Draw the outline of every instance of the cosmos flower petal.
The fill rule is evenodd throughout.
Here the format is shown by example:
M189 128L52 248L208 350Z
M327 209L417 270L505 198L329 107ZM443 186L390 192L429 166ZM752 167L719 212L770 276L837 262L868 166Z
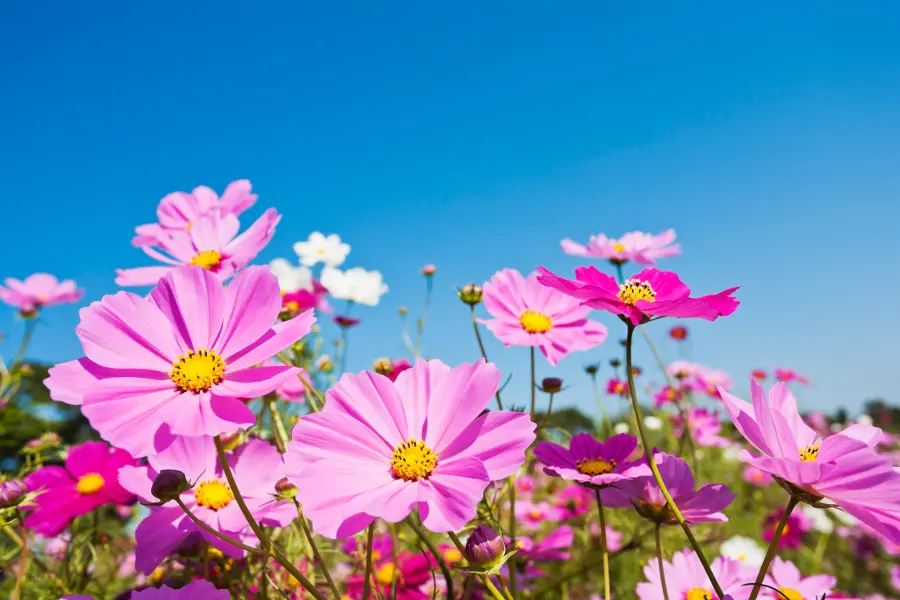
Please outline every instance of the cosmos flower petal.
M151 494L152 479L149 474L149 468L146 466L123 466L118 473L118 483L125 489L138 496L141 501L148 502L156 502L159 500Z
M575 459L567 448L555 443L546 441L539 442L534 451L535 456L543 465L551 467L564 467L572 469L576 467Z
M220 321L218 336L210 340L212 346L225 357L230 357L260 339L270 330L277 319L281 308L280 288L276 277L264 266L249 267L238 274L223 293L224 321Z
M163 417L170 426L174 435L193 437L200 436L211 436L236 432L241 428L253 425L256 421L255 415L243 402L231 397L218 395L214 389L212 392L188 393L181 394L177 405L165 406Z
M178 513L183 514L180 507L169 508L167 507L153 512L138 525L135 531L136 548L135 553L135 568L144 574L148 575L166 559L187 536L187 532L181 531L173 525L174 515Z
M419 511L424 526L429 530L435 532L458 531L475 516L476 507L482 496L489 479L487 472L481 462L474 458L459 458L441 464L428 480L420 483L419 498L420 502Z
M387 377L369 372L363 372L359 374L344 374L335 386L326 393L326 410L343 413L363 424L384 441L385 445L392 449L408 439L421 437L421 431L410 431L403 401L393 383Z
M288 379L297 377L300 372L298 368L285 365L255 367L227 373L226 377L221 383L216 385L214 389L217 394L224 396L242 399L251 399L260 397L273 391L283 384Z
M226 368L233 370L243 369L258 364L280 352L309 333L316 319L312 308L291 319L276 324L257 340L233 354L225 356Z
M145 286L155 285L163 277L171 271L171 267L163 266L150 266L125 269L116 269L116 276L115 283L120 286L126 287Z
M432 391L428 406L427 419L428 426L424 442L437 453L442 452L487 406L493 398L500 382L500 371L493 365L480 359L473 364L464 364L452 369L440 379L440 383ZM419 361L414 368L444 367L442 363L433 360L428 362Z
M238 488L245 492L251 492L262 497L273 492L272 485L284 476L284 465L282 458L276 447L269 443L258 439L252 439L237 449L234 455L234 463L233 470Z
M222 326L225 303L225 295L220 280L207 270L200 267L187 267L171 270L150 293L149 298L169 320L171 324L169 328L177 332L180 350L179 354L184 354L189 350L210 349Z
M534 440L536 425L527 414L508 411L489 412L476 419L458 435L455 441L442 451L441 460L469 457L474 457L482 462L491 480L503 479L515 473L525 461L525 451Z

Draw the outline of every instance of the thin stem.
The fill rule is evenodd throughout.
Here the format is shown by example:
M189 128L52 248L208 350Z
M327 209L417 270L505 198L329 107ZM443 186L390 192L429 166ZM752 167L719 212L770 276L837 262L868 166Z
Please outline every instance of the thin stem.
M413 530L437 561L447 586L447 598L455 598L451 573L443 557L424 532L417 524L411 515L406 521L410 528Z
M23 521L22 526L22 539L23 543L18 566L15 587L13 593L12 600L18 600L21 589L27 569L28 558L29 554L27 546L28 542L28 531Z
M515 475L511 475L509 479L510 493L509 491L510 503L510 523L509 528L510 544L510 548L514 550L517 549L515 504L516 498ZM514 596L518 595L516 560L517 556L513 555L510 559L508 568L510 587Z
M651 447L649 444L636 394L632 365L632 353L634 325L628 322L627 327L626 350L626 374L628 382L629 394L642 447L645 453L647 461L661 492L665 498L671 511L681 526L690 544L696 553L715 591L718 598L724 598L724 594L700 546L666 486L656 464Z
M474 305L470 305L471 313L471 318L474 330L481 353L485 361L489 362L478 326ZM495 396L499 410L503 410L503 408L499 388L495 393Z
M507 600L504 597L487 575L480 574L479 577L482 582L491 593L496 600ZM465 556L465 548L454 532L450 531L449 530L448 535L462 555Z
M64 594L70 594L71 590L66 585L38 556L31 552L24 540L13 530L11 524L2 529L7 535L21 550L21 556L28 554L31 558L31 562L39 567Z
M174 499L178 505L193 522L206 532L222 540L251 554L259 556L267 553L263 550L245 544L213 528L199 519L183 502L180 497Z
M556 393L549 393L548 408L544 418L538 428L540 429L544 429L549 421L551 417L552 413L553 399Z
M11 374L15 372L24 358L24 355L36 328L38 321L38 317L32 317L27 320L23 337L16 355L8 369Z
M536 393L535 370L535 347L531 345L530 352L530 369L531 403L531 408L530 412L532 420L534 420L536 405Z
M346 367L348 344L348 338L349 326L343 326L341 329L341 338L342 342L341 346L340 369L340 375L343 375L346 371ZM346 316L349 316L353 303L352 299L347 301Z
M391 583L390 594L390 600L396 600L397 594L397 588L400 572L399 568L398 555L399 540L396 525L390 522L389 526L392 545L391 544L392 563L393 565Z
M318 564L326 580L326 581L334 596L335 600L340 600L341 596L331 576L326 564L321 555L311 531L302 512L301 506L295 499L294 501L298 514L298 519L304 535L311 547L315 560Z
M374 532L374 519L368 527L367 532L365 567L364 577L363 594L362 600L368 600L371 593L372 552Z
M660 582L663 593L664 600L669 600L669 598L663 564L663 557L660 532L661 524L657 523L655 527L655 536L658 565L660 577Z
M604 435L607 435L610 422L602 393L598 384L596 374L589 376L591 377L592 385L596 399L600 408L603 421L603 429Z
M289 435L277 407L275 398L270 396L263 399L269 412L272 423L273 435L276 447L281 454L286 453L286 444L289 439Z
M599 489L595 489L595 495L598 508L600 527L600 536L603 565L604 589L604 600L611 600L610 587L609 558L604 510Z
M318 402L318 405L310 400L310 405L314 412L320 412L320 407L324 409L324 404L325 400L321 393L317 391L307 379L301 375L299 377L304 387L308 397L310 394L314 396Z
M416 340L414 356L418 357L421 353L423 340L424 328L431 301L433 286L433 276L426 276L426 292L423 309L421 316L417 322L417 340Z
M749 600L756 600L761 588L770 564L777 553L779 543L789 517L799 500L792 495L774 532L773 537L759 571L752 591Z

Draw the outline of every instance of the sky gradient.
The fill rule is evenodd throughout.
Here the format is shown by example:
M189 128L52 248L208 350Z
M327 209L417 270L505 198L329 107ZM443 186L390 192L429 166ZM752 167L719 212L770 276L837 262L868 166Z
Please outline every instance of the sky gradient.
M566 275L583 262L559 251L560 238L675 228L685 253L660 265L677 272L700 295L740 284L738 312L713 324L691 322L690 358L730 372L744 393L751 368L793 367L813 380L812 387L797 390L802 409L858 408L869 397L897 401L897 279L900 170L900 5L888 2L803 2L748 5L586 2L551 8L541 3L456 3L452 10L412 3L301 6L297 3L55 3L52 8L15 0L0 6L0 68L6 91L0 95L0 164L4 165L2 277L45 271L77 280L92 301L115 291L114 268L152 264L129 243L136 225L153 221L157 202L166 193L205 184L220 191L233 179L250 178L260 198L243 225L271 206L284 214L276 236L259 260L293 256L291 245L314 230L339 233L353 248L346 265L381 270L391 290L378 307L355 310L364 322L351 333L350 368L359 371L380 356L403 356L396 308L405 303L415 315L425 286L417 271L425 263L437 263L434 301L425 337L425 353L453 365L479 356L465 308L453 295L454 286L483 281L504 266L527 272L539 264ZM597 313L610 329L610 341L594 351L569 355L556 370L541 362L537 376L562 376L572 387L557 399L589 409L594 405L581 365L619 354L620 322ZM54 362L79 357L76 306L47 309L28 356ZM526 404L528 350L504 348L484 329L489 357L514 377L506 393L515 404ZM0 353L14 354L23 325L11 309L0 310ZM671 323L658 323L650 330L668 359L678 355L664 335ZM636 358L649 376L657 373L642 344Z

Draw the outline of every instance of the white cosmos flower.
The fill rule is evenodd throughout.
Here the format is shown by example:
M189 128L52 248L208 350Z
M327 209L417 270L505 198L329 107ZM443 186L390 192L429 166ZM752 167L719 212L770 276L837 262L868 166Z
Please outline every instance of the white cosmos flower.
M825 510L813 507L803 503L800 508L801 512L807 517L808 517L814 530L827 534L832 532L834 528L834 524Z
M357 267L344 271L334 268L326 267L321 274L321 283L334 298L348 300L361 304L372 306L376 306L381 296L388 291L388 286L383 283L380 271L370 271Z
M724 542L720 547L720 552L722 556L740 561L751 567L759 567L762 563L765 556L765 552L761 546L754 540L750 538L741 536L734 536Z
M276 258L270 262L269 267L271 271L276 277L282 292L288 293L303 290L314 290L312 272L308 267L302 266L293 266L287 259L281 258Z
M653 431L660 430L663 426L663 421L657 417L650 415L644 417L644 425L649 429Z
M350 245L343 243L337 233L326 236L319 232L313 232L305 242L296 242L293 247L300 258L301 265L312 266L320 262L329 267L337 267L343 263L350 251Z
M627 423L621 422L622 423L618 423L614 426L614 430L616 434L628 433L629 429L629 425Z

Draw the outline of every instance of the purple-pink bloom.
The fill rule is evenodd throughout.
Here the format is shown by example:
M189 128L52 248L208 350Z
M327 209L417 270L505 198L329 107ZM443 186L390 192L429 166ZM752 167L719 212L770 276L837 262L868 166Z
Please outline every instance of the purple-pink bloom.
M666 385L659 392L654 395L654 406L658 408L668 403L674 403L681 400L684 395L684 390L680 388Z
M748 465L744 470L742 474L743 480L751 484L762 487L768 485L774 481L773 477L769 473L760 470L755 467Z
M571 484L566 486L558 493L553 494L550 499L554 506L556 514L556 519L561 521L575 518L585 514L590 510L593 500L590 490L579 484Z
M779 540L778 548L782 549L786 548L795 549L799 548L802 544L804 536L812 527L810 519L801 511L797 510L792 512L782 530L781 538ZM764 517L762 537L767 542L771 542L774 538L775 532L780 521L783 516L784 509L779 509L768 514Z
M18 308L22 314L32 314L41 308L57 304L77 302L83 295L83 290L76 288L76 283L72 280L58 281L55 276L45 273L36 273L29 276L23 281L13 278L6 278L4 286L0 285L0 300L11 306Z
M735 287L715 294L694 298L690 297L690 290L680 279L676 273L647 268L620 285L615 278L600 271L594 266L576 268L574 281L554 274L543 267L538 267L539 275L537 279L541 283L579 300L584 305L618 315L636 325L647 322L654 317L697 318L713 321L722 316L728 316L735 311L740 302L731 295L739 288Z
M680 245L673 243L676 236L672 228L657 235L636 231L624 234L620 239L607 238L604 234L592 235L587 245L582 245L568 238L561 241L561 249L566 253L571 255L606 259L615 264L623 264L630 260L642 265L651 266L655 265L656 259L675 256L681 253Z
M796 382L805 385L809 385L809 380L805 377L798 374L795 370L787 368L776 368L774 371L774 376L777 381L787 383Z
M837 582L836 578L830 575L816 575L804 578L797 567L791 562L776 556L773 561L769 572L764 582L778 591L762 587L761 597L767 597L776 600L791 600L820 599L828 596Z
M255 422L255 416L241 399L255 398L275 390L287 379L297 377L298 368L283 365L255 367L308 333L315 319L311 310L288 321L277 322L281 304L277 280L267 267L250 267L239 274L226 288L214 275L199 267L179 267L164 277L146 298L125 291L110 295L81 310L81 321L76 330L87 357L52 367L47 384L54 399L71 404L82 404L82 412L103 438L139 457L159 452L172 442L172 435L199 436L230 433Z
M514 269L504 269L494 274L490 281L484 284L483 303L493 319L479 319L507 346L523 346L538 347L551 365L556 365L568 352L593 348L605 340L607 333L606 326L587 318L590 308L582 306L577 300L539 284L537 273L531 273L526 279Z
M629 387L627 381L616 378L610 378L607 383L606 388L606 393L612 395L627 397L629 391Z
M663 561L663 569L669 598L683 600L719 600L705 571L702 564L691 550L684 550L674 554L671 561ZM719 556L710 563L711 569L724 594L736 600L742 600L750 596L751 586L742 585L754 580L756 574L755 569L746 565L741 561ZM655 559L645 565L643 571L647 582L638 583L636 589L639 600L664 600L665 596L662 590L658 563Z
M728 439L719 435L721 431L721 425L717 412L710 412L703 408L687 408L688 425L695 443L700 446L713 447L726 447L731 444ZM680 438L682 431L681 415L673 415L672 420L676 428L673 434Z
M327 393L323 411L302 417L294 427L285 460L289 477L298 487L297 497L317 532L330 538L349 536L367 527L375 518L396 523L417 509L425 527L434 532L457 531L475 516L476 507L489 483L515 473L524 462L524 452L534 439L535 425L525 413L492 410L483 414L499 385L500 371L482 360L452 368L437 360L418 360L413 367L401 373L395 381L376 373L345 374Z
M545 473L570 481L597 486L605 486L650 473L649 467L645 464L628 461L637 447L637 437L627 434L618 434L601 443L586 433L580 433L572 437L568 449L553 442L541 441L534 450L535 457L543 464Z
M798 412L796 400L785 383L777 383L770 389L768 397L756 381L751 379L752 405L720 388L723 401L737 429L762 455L756 456L745 450L740 457L747 463L769 473L787 485L792 493L802 493L813 499L827 498L861 521L895 542L900 542L900 473L894 470L890 459L879 455L874 449L881 436L881 430L870 425L856 424L823 439L803 421Z
M218 589L211 583L205 580L195 580L182 588L174 589L164 585L159 588L146 588L142 590L131 592L130 600L229 600L231 596L228 590Z
M236 501L218 460L213 438L207 437L180 437L165 450L148 458L148 465L123 467L119 472L119 481L123 487L137 495L145 502L158 502L151 492L152 484L159 472L165 469L181 471L194 487L180 494L180 499L197 518L212 528L250 544L255 544L256 540ZM284 526L297 517L293 503L275 500L275 483L284 476L284 466L278 450L269 443L254 438L227 456L238 487L256 521L268 526ZM151 512L136 528L136 570L149 574L190 535L198 534L210 544L229 556L241 556L243 551L203 530L188 517L173 499L161 506L151 507Z
M515 506L515 514L517 519L525 528L532 529L537 529L554 517L556 512L554 508L547 501L535 502L528 500L519 500Z
M133 494L119 485L117 474L120 467L134 464L135 460L124 450L114 449L101 442L87 442L69 449L64 466L44 466L26 477L25 482L29 490L41 492L34 501L36 505L25 520L25 525L44 536L52 537L61 533L76 517L87 514L104 505L125 503L133 500Z
M193 222L189 230L167 233L150 243L139 246L147 255L166 265L117 270L116 284L123 286L139 286L154 285L165 275L180 265L199 266L213 274L223 282L248 264L269 242L281 217L275 209L269 209L245 231L239 235L240 222L233 214L220 215L215 212L206 213Z

